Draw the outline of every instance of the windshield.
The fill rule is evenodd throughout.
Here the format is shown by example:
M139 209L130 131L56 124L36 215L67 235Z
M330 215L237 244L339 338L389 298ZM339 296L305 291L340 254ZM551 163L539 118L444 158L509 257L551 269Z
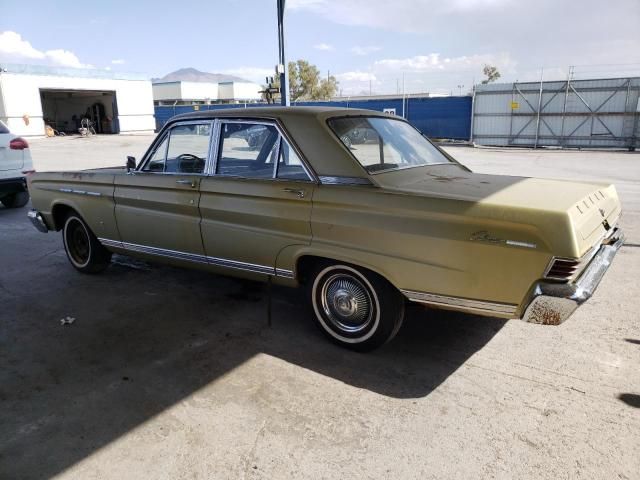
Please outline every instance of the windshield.
M373 173L434 164L450 163L450 160L446 157L413 127L407 122L390 118L372 117L340 117L329 120L329 126L359 162L369 173Z

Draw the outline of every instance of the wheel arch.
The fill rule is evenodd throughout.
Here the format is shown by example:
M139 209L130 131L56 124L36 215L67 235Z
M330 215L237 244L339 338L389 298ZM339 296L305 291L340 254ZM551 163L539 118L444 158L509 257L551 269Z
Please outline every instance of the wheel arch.
M367 270L372 273L376 274L384 279L396 288L398 288L396 284L387 272L375 265L373 265L369 262L354 258L352 256L341 254L333 254L326 252L304 252L295 258L294 274L296 281L301 284L305 284L309 280L308 276L313 271L314 267L320 263L342 263L354 267Z
M58 201L53 204L51 211L51 215L53 222L53 226L56 231L61 230L64 226L64 220L70 213L74 213L81 217L82 220L86 222L84 216L79 208L74 203L63 201Z

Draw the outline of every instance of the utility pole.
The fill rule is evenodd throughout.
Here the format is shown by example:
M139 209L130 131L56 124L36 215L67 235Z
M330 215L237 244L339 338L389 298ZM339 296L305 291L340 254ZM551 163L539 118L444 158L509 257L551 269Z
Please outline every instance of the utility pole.
M286 62L285 53L284 21L285 4L285 0L277 0L278 28L279 55L280 83L281 105L286 106L290 106L289 95L289 87L288 70Z

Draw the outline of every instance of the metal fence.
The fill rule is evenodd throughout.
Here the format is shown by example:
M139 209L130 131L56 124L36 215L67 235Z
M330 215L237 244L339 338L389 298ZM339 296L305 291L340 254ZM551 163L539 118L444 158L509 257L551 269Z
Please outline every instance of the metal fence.
M472 100L471 96L461 96L457 97L405 97L397 97L381 99L366 99L317 102L296 102L297 106L323 106L357 108L379 111L389 111L397 115L403 115L424 134L432 138L463 140L469 140L471 131L471 122ZM212 110L228 108L236 108L269 106L263 103L258 104L234 104L155 106L156 128L160 129L173 116L198 110Z
M477 145L513 146L606 147L617 147L634 149L639 145L640 93L640 78L630 78L587 80L577 80L480 85L476 87L473 105L472 139Z

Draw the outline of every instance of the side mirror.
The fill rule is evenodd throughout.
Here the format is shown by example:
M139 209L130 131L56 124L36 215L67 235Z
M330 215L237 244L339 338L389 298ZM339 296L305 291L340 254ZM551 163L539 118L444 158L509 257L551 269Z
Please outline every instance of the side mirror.
M127 160L126 165L127 172L129 172L136 169L136 161L135 157L131 156L127 156Z

